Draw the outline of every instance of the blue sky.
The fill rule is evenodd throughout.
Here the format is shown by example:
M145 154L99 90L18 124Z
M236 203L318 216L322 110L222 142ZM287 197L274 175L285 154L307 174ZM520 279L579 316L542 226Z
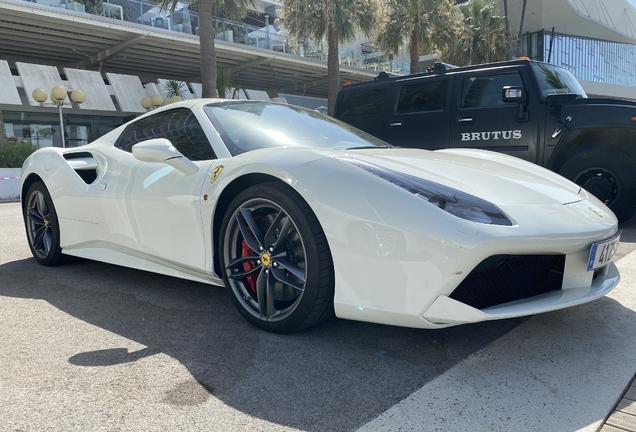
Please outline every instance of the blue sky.
M636 0L627 0L635 7L636 7Z

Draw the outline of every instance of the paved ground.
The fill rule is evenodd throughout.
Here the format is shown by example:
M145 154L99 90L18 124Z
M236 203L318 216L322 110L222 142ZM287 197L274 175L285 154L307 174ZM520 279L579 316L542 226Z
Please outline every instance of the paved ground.
M335 319L310 331L290 336L273 335L254 329L239 316L223 289L157 275L86 261L53 269L40 267L30 258L17 203L0 203L0 408L0 431L150 430L263 431L296 430L314 431L399 430L401 416L387 423L380 414L429 391L422 405L414 407L422 413L437 404L470 420L491 419L484 424L495 430L534 430L506 419L507 413L492 409L509 399L546 411L555 419L561 416L558 404L565 401L578 407L598 404L605 412L594 408L573 423L579 426L599 425L613 407L629 380L624 376L626 369L636 370L636 356L632 356L633 341L632 312L622 294L573 309L525 319L507 320L435 331L412 330ZM442 400L443 392L430 391L441 387L471 390L455 400ZM521 360L538 364L521 382L513 373L525 370ZM558 381L561 366L570 364L572 383ZM411 425L416 430L433 430L434 417ZM636 222L626 225L623 240L635 241ZM488 378L487 364L496 372L506 371L502 381ZM636 243L625 242L618 251L623 257L636 247ZM586 378L603 371L604 383ZM464 370L462 386L451 378ZM605 364L610 354L622 367ZM630 341L626 350L621 344L620 333ZM586 392L592 384L600 386L597 391Z

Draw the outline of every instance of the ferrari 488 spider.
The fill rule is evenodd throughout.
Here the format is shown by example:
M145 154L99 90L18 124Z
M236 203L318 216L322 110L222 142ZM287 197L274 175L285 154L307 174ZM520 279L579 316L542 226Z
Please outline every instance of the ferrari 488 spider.
M67 255L81 257L216 285L225 285L236 307L245 318L258 327L275 332L297 331L315 324L335 313L340 318L419 328L433 328L545 312L583 303L603 296L619 283L619 274L612 260L620 235L615 217L602 203L576 185L547 170L508 155L476 150L450 150L430 151L394 148L360 131L314 111L273 103L203 99L175 103L144 115L80 148L42 148L26 160L23 167L21 196L28 243L36 260L45 266L61 263Z

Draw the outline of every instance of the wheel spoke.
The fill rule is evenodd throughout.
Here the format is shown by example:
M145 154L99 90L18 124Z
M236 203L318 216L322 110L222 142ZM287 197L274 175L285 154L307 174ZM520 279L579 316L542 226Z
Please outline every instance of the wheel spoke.
M287 270L299 279L306 283L305 270L296 266L284 259L281 258L285 257L284 252L273 257L276 263Z
M51 230L48 229L44 231L43 240L44 252L48 255L51 249L52 241L52 239Z
M255 255L256 256L250 256L240 257L236 258L229 263L226 267L226 269L230 270L231 269L237 267L241 264L258 260L259 257Z
M266 318L267 311L266 310L266 299L267 279L268 275L263 269L259 275L257 279L257 300L259 308L259 314L261 319Z
M295 281L291 280L285 273L284 270L278 269L272 269L272 275L279 281L299 291L304 292L304 284L299 284Z
M262 269L262 265L259 265L247 271L239 272L230 274L228 273L227 277L232 279L239 280L245 277L257 272L257 271Z
M43 243L44 234L46 233L47 229L47 228L43 226L35 231L34 234L35 239L34 242L33 249L38 250L42 249Z
M253 219L251 215L251 211L240 207L238 214L237 212L236 217L243 238L247 244L253 251L258 252L263 248L263 235Z
M286 239L289 232L293 226L293 222L292 222L291 218L287 217L279 233L279 236L275 243L273 247L276 254L282 245L284 245Z
M288 216L283 210L279 211L279 212L267 231L264 238L264 245L273 245L276 240L276 229L280 224L282 220Z
M29 220L33 223L38 226L40 226L44 225L44 219L42 215L38 212L36 208L31 208L27 210L27 216Z
M269 318L276 313L275 304L274 306L275 294L274 290L275 288L275 281L271 274L267 274L267 278L266 301L267 302L266 309L266 316L269 320Z
M40 214L46 216L49 212L44 196L41 192L36 192L37 194L37 208Z

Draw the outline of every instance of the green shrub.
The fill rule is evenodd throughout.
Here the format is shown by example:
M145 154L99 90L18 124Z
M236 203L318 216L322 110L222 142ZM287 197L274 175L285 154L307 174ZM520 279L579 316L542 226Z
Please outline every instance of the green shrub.
M19 141L14 137L9 137L5 143L0 143L0 168L21 168L24 161L27 157L37 150L37 146L34 145L27 141Z

